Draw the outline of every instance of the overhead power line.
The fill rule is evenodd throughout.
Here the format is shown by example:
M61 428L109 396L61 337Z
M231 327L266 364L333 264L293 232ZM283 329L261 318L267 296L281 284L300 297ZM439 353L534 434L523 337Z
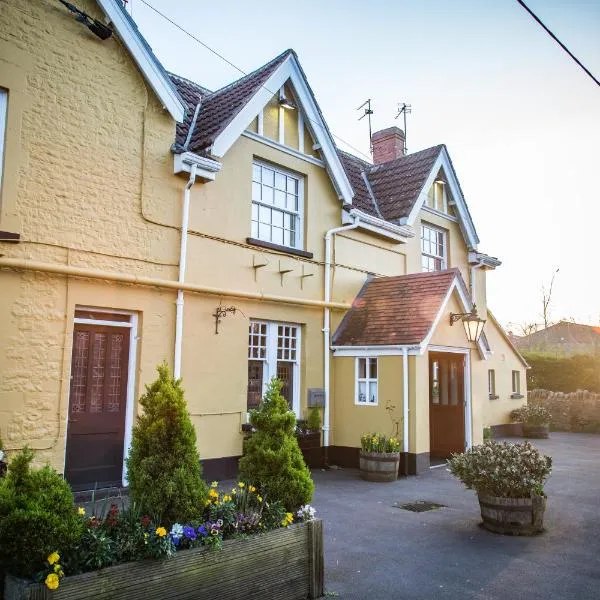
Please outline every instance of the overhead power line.
M140 0L142 3L182 32L229 65L245 76L245 75L249 74L220 53L204 42L196 36L188 31L163 13L150 4L145 0ZM364 157L368 160L371 160L371 157L361 151L348 142L336 135L329 129L329 132L333 137ZM322 124L307 116L307 119L316 125L327 131L327 129ZM261 87L273 95L276 93L262 84Z
M561 47L583 71L600 87L600 82L582 63L568 48L541 20L525 3L523 0L516 0L532 17Z

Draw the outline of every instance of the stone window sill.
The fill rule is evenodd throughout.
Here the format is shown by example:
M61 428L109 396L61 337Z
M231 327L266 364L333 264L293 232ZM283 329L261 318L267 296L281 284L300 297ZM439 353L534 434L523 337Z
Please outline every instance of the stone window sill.
M20 235L21 234L12 232L4 231L0 230L0 242L11 242L16 243L20 242Z
M313 253L302 250L268 242L254 238L249 237L245 240L248 244L293 255L311 259L313 258Z
M525 396L519 393L514 393L509 397L512 399L521 399Z
M494 394L489 394L489 400L494 400L499 399L499 396Z

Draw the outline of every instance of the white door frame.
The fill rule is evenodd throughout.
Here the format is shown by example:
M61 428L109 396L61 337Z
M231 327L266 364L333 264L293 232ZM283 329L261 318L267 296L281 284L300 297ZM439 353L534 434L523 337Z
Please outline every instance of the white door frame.
M74 311L88 311L96 313L102 313L117 314L129 316L129 321L115 321L74 317L73 324L83 324L130 328L129 356L128 360L126 401L122 477L122 484L125 488L128 484L126 464L131 444L134 415L135 385L135 379L137 360L138 326L138 316L137 312L105 308L99 308L84 306L76 306ZM65 447L63 467L63 473L66 467L66 453L67 435L65 435ZM68 429L68 424L70 404L70 384L69 385L69 402L67 410L66 423ZM70 383L71 365L70 365L69 378Z
M431 345L427 347L429 352L452 353L462 354L465 356L464 375L464 387L465 401L464 405L465 437L465 443L466 449L472 448L472 416L471 371L471 350L467 348L441 346L435 345Z

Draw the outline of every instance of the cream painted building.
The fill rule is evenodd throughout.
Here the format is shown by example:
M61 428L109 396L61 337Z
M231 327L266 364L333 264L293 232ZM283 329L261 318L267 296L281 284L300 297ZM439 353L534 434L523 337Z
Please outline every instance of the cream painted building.
M374 135L374 165L337 150L294 51L287 51L244 78L214 92L164 71L118 0L77 0L84 24L58 2L5 0L0 8L0 431L10 452L28 445L79 488L127 483L124 464L140 395L164 359L182 379L207 478L234 476L242 450L243 426L271 376L281 377L290 407L302 418L312 402L323 407L323 443L330 463L355 465L361 432L397 432L403 443L403 468L412 473L427 467L430 459L481 441L484 426L502 426L525 393L525 365L487 309L486 274L501 262L480 252L477 234L444 145L405 156L403 134L396 127ZM478 342L469 342L460 319L451 325L450 313L469 313L473 301L486 323ZM371 293L382 281L386 294Z

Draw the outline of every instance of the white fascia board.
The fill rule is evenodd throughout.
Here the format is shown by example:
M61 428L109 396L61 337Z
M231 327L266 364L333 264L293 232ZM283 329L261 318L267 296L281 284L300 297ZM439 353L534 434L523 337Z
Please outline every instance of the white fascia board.
M311 130L323 153L326 165L339 196L346 204L351 204L354 193L337 153L334 142L330 136L294 56L290 54L284 61L271 75L233 119L225 129L214 141L210 150L212 155L222 157L242 134L246 129L248 125L288 80L292 83L299 106L304 112L305 123Z
M367 357L390 356L402 356L406 347L409 355L418 355L420 352L420 348L412 345L408 346L400 345L391 345L389 346L331 346L334 357Z
M192 165L196 165L196 176L207 181L214 181L217 173L222 169L222 164L218 162L195 154L190 152L183 153L174 155L174 174L185 172L190 174Z
M385 238L402 243L406 243L411 238L415 237L415 232L413 228L409 226L403 226L394 224L379 218L375 217L357 209L350 209L349 214L353 217L358 217L359 222L358 229L366 230L377 234Z
M459 222L464 233L466 241L470 248L476 249L479 241L474 224L467 209L465 200L461 193L456 174L453 169L450 162L447 150L443 148L435 162L425 183L409 215L405 220L406 224L414 226L419 213L427 201L428 192L436 177L441 167L444 170L452 195L455 200L455 205L459 218Z
M447 305L453 292L456 291L459 297L460 303L464 312L470 312L472 308L468 294L458 282L458 279L455 277L445 297L433 323L427 335L420 345L420 353L424 354L428 347L435 331L446 311ZM481 357L485 360L489 359L488 352L486 345L483 340L484 334L482 334L477 344ZM458 321L453 325L458 325Z
M127 48L150 86L162 103L165 108L177 122L183 122L186 110L186 106L182 102L170 80L139 31L131 19L119 4L119 0L96 0L101 8L116 30L120 38Z

